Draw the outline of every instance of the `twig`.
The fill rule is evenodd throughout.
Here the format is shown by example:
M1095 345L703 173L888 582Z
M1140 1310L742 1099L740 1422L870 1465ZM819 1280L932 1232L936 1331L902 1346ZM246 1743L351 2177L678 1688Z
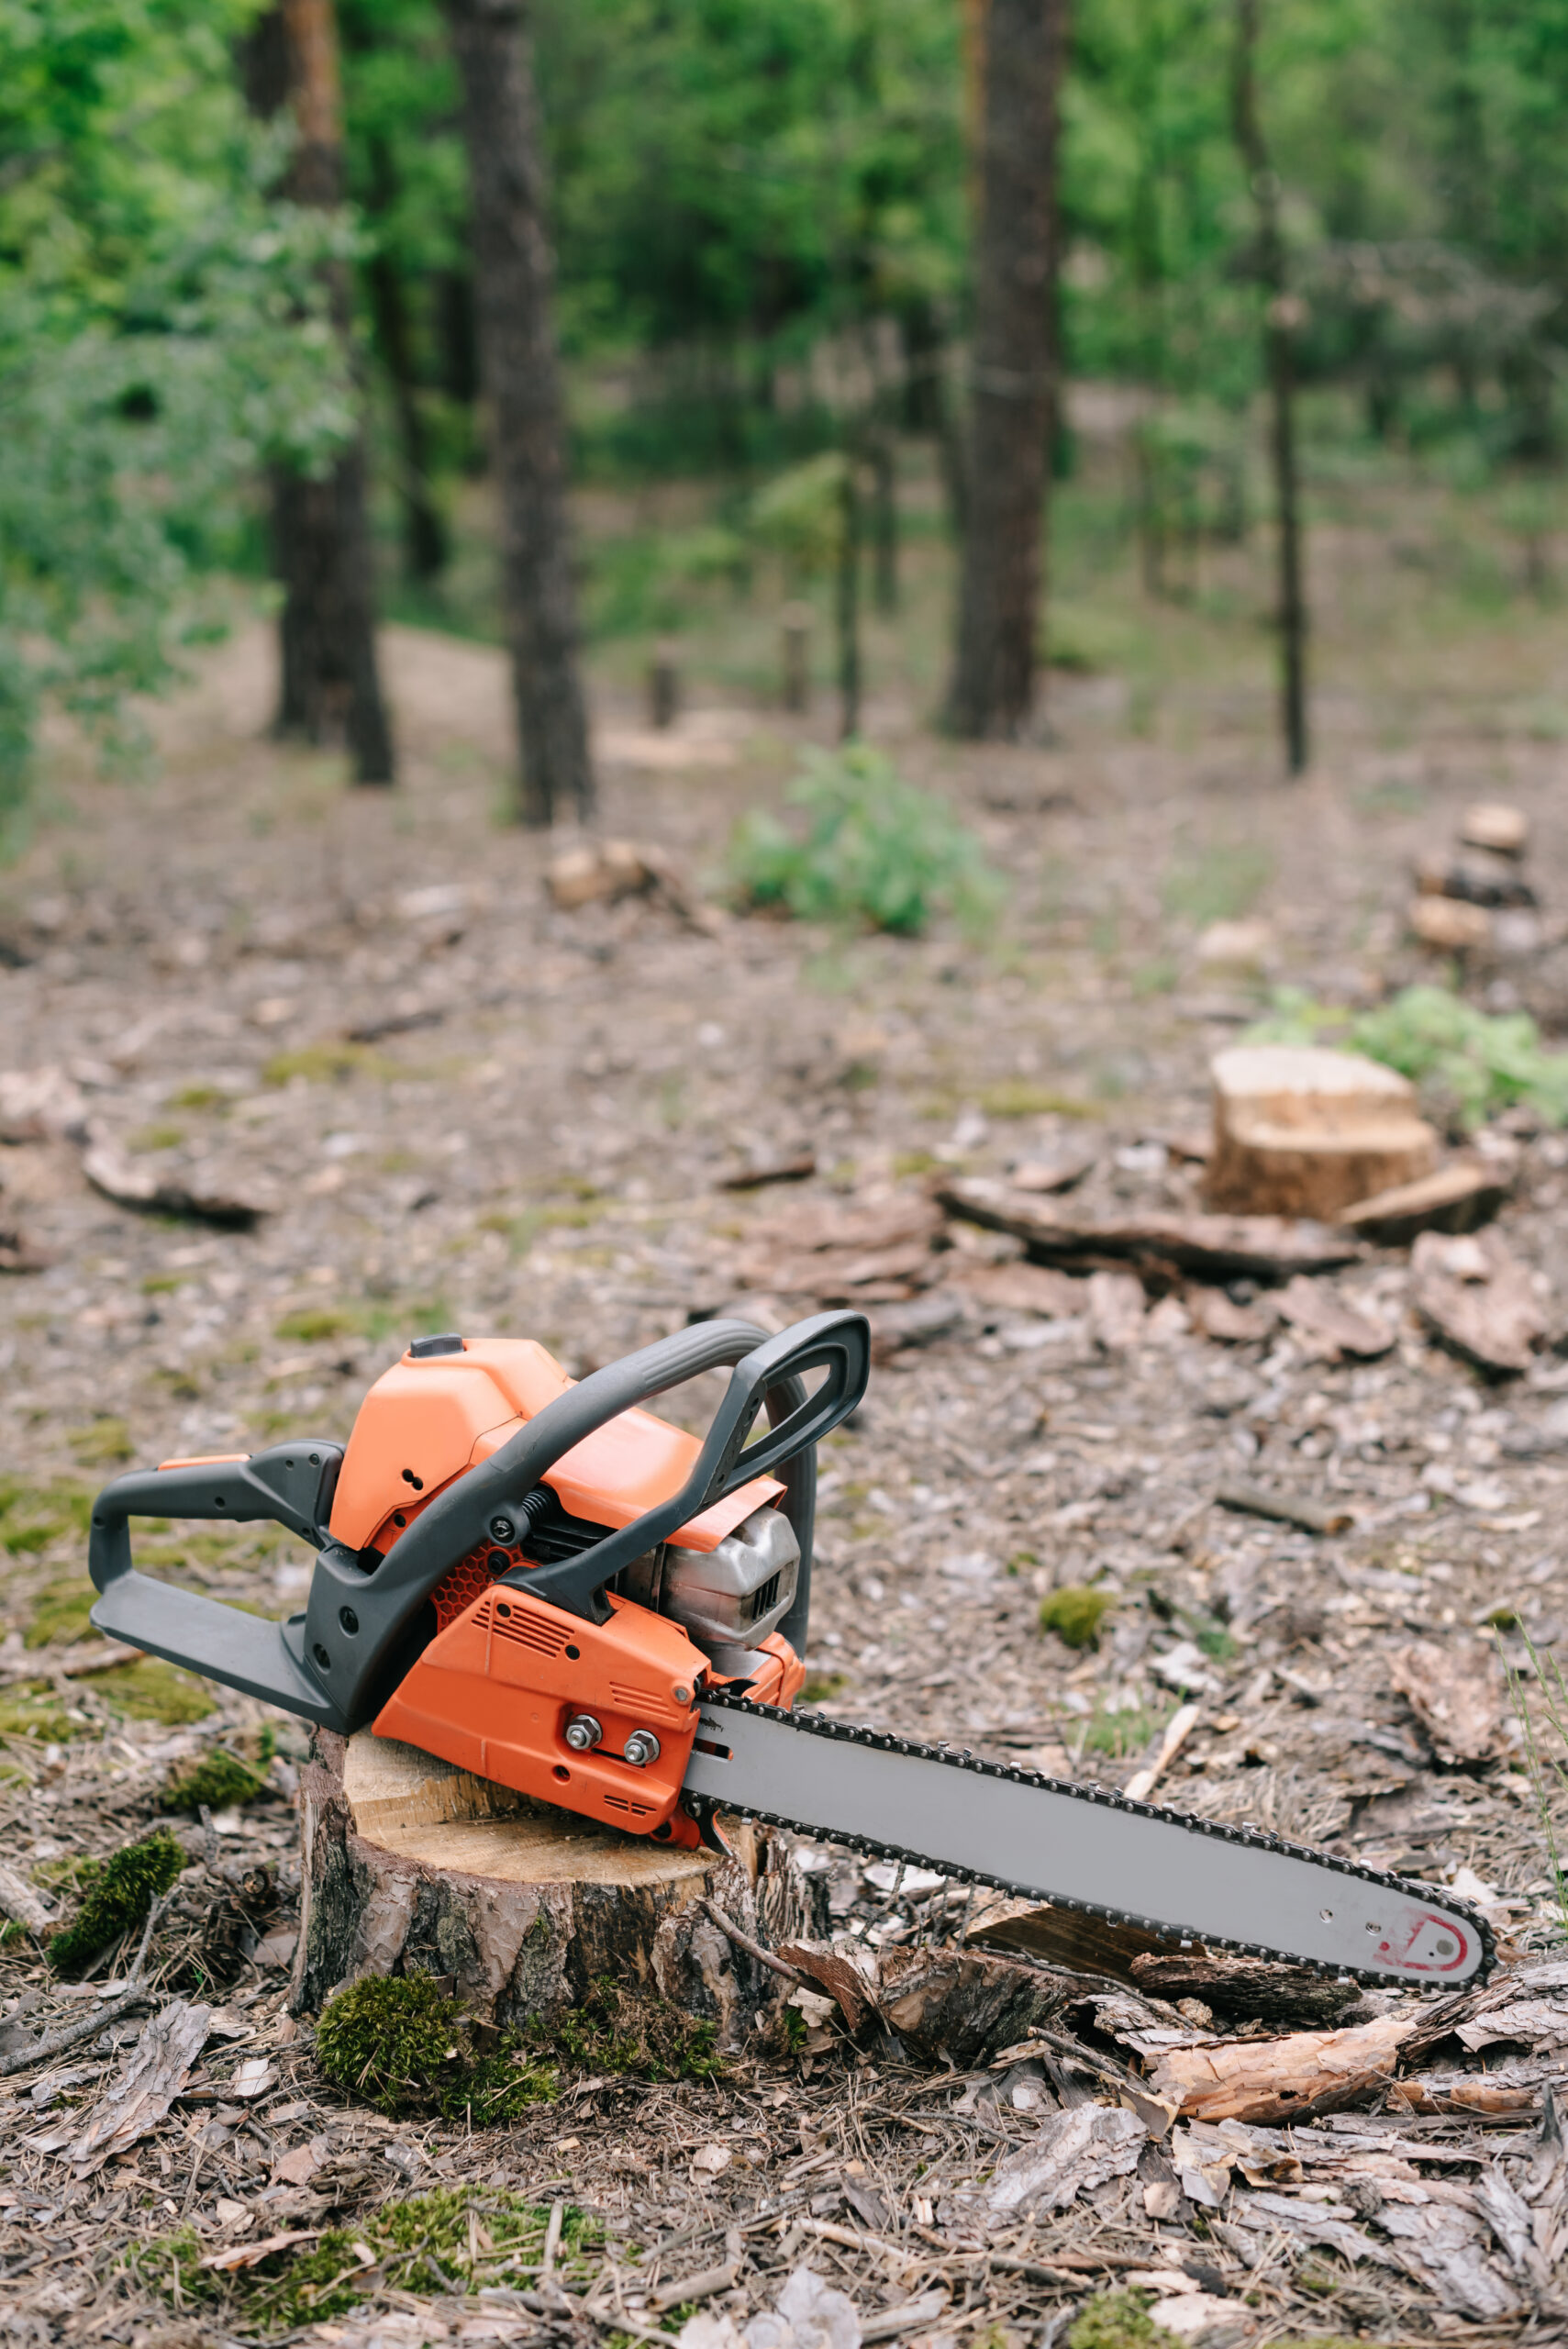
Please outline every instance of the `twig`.
M172 1899L176 1887L155 1898L150 1909L139 1951L124 1992L117 1998L78 2021L45 2034L28 2048L0 2060L0 2077L7 2077L35 2066L97 2035L153 1994L142 1976L153 1932Z
M552 2275L560 2244L565 2207L564 2202L558 2199L551 2205L544 2243L540 2273L542 2278L549 2278Z
M1215 1494L1215 1504L1233 1511L1293 1525L1318 1535L1335 1534L1347 1531L1354 1522L1353 1512L1341 1508L1325 1508L1311 1501L1243 1484L1221 1486Z
M766 1967L788 1981L799 1984L806 1978L800 1971L768 1951L740 1930L715 1902L705 1897L700 1904L712 1920L732 1943Z
M905 2246L861 2230L852 2229L813 2217L804 2217L794 2222L806 2233L844 2247L875 2254L892 2258L903 2266L918 2265L918 2260Z
M725 2239L727 2255L724 2263L689 2277L662 2285L651 2297L651 2305L661 2313L673 2307L701 2299L732 2288L738 2279L741 2263L741 2242L739 2229L728 2229Z
M1134 1773L1122 1791L1128 1799L1146 1800L1190 1734L1200 1717L1201 1706L1195 1702L1181 1706L1166 1725L1157 1754L1150 1765Z

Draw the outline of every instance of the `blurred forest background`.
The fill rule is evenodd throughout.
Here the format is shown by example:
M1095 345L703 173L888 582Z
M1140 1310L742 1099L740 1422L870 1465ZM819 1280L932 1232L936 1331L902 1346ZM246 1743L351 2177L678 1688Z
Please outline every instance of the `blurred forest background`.
M578 646L595 679L639 692L678 668L682 687L776 701L836 685L844 732L859 729L862 693L897 692L961 735L1014 734L1038 720L1037 671L1117 669L1146 710L1166 670L1267 660L1271 628L1284 643L1284 761L1306 761L1313 529L1373 522L1409 576L1401 609L1427 627L1555 597L1568 323L1568 5L1545 0L537 0L524 14L480 1L298 0L4 0L0 7L0 797L16 818L51 706L134 754L130 696L160 689L235 609L234 582L284 578L283 728L349 746L361 781L391 780L396 761L374 674L374 614L513 647L527 816L592 806ZM1012 674L966 676L965 623L985 641L1014 629Z

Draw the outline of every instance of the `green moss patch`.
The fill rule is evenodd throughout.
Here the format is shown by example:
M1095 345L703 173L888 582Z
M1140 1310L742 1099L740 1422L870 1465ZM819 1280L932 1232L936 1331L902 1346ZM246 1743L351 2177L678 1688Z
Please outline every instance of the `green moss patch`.
M90 1725L85 1715L77 1716L64 1707L49 1683L16 1686L0 1696L0 1736L23 1739L40 1744L63 1742Z
M75 1919L48 1942L46 1954L56 1972L70 1975L82 1971L102 1950L142 1925L154 1898L172 1886L184 1866L184 1855L175 1838L163 1828L150 1836L82 1869L78 1878L83 1895Z
M68 1440L76 1457L84 1466L119 1467L134 1457L134 1447L127 1422L124 1419L100 1416L88 1426L71 1431Z
M1102 1620L1116 1603L1110 1592L1070 1585L1049 1595L1041 1603L1039 1617L1041 1631L1053 1632L1071 1649L1083 1650L1096 1645Z
M38 1486L19 1479L0 1479L0 1543L12 1556L38 1556L55 1542L85 1537L94 1497L88 1488L61 1481Z
M496 2281L538 2268L543 2251L550 2210L517 2195L464 2185L391 2201L350 2228L328 2228L313 2243L272 2254L254 2267L225 2277L200 2266L206 2246L189 2228L133 2248L128 2262L142 2285L178 2310L230 2308L247 2325L263 2332L289 2331L339 2320L379 2290L465 2294L493 2276ZM602 2242L602 2228L587 2214L568 2204L562 2215L557 2269L563 2282L584 2281L589 2272L587 2257ZM370 2251L373 2264L367 2267L358 2247Z
M160 1808L167 1812L198 1812L203 1806L215 1812L241 1805L264 1790L268 1781L265 1761L252 1764L225 1748L217 1749L183 1773L170 1778L160 1796Z
M24 1645L30 1650L84 1638L90 1629L89 1612L96 1594L84 1575L78 1575L50 1585L35 1598L33 1612L24 1635Z
M367 1977L337 1993L324 2008L317 2032L316 2054L322 2070L340 2089L391 2115L433 2111L482 2127L498 2124L557 2096L563 2073L625 2074L653 2081L713 2077L722 2068L715 2051L716 2029L652 1997L631 1997L607 1980L595 1983L573 2009L553 2021L534 2019L483 2054L476 2054L466 2018L456 2002L439 1994L428 1976Z
M1098 2294L1084 2307L1066 2335L1066 2349L1175 2349L1175 2337L1151 2321L1144 2297L1129 2289Z
M155 1720L169 1726L191 1725L208 1717L215 1708L208 1685L162 1660L145 1656L135 1663L118 1666L95 1677L95 1687L115 1709L128 1719Z

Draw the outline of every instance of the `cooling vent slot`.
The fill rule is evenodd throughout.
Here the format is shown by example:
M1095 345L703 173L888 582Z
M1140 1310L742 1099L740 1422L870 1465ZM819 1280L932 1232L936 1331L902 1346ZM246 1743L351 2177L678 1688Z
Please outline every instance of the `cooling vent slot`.
M751 1596L747 1605L745 1619L748 1622L754 1622L773 1607L778 1596L782 1576L781 1572L776 1572Z
M499 1638L512 1641L551 1659L561 1654L572 1636L572 1623L554 1620L543 1610L523 1605L515 1600L492 1600L487 1610L482 1610L479 1621ZM503 1606L511 1609L506 1615L501 1612Z
M606 1794L602 1798L606 1807L639 1818L651 1816L655 1806L632 1801L628 1798Z
M654 1692L626 1685L611 1682L610 1694L615 1704L623 1709L635 1714L645 1713L666 1719L671 1717L672 1709L667 1699Z

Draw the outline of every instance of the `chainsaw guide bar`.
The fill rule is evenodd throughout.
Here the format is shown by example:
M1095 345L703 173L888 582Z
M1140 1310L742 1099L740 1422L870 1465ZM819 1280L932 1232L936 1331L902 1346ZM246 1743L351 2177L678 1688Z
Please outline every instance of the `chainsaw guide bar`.
M944 1748L709 1690L685 1782L688 1808L729 1811L887 1859L933 1867L961 1882L986 1884L1018 1898L1134 1927L1164 1940L1297 1965L1370 1985L1459 1988L1483 1980L1496 1962L1495 1935L1480 1913L1419 1880L1382 1873L1253 1829L1216 1822ZM1158 1914L1092 1896L1095 1890L1137 1882ZM1284 1943L1264 1939L1270 1920L1294 1936ZM779 1809L779 1797L797 1789L797 1810ZM986 1844L995 1847L1001 1865L984 1865ZM1033 1850L1039 1873L1022 1873Z

